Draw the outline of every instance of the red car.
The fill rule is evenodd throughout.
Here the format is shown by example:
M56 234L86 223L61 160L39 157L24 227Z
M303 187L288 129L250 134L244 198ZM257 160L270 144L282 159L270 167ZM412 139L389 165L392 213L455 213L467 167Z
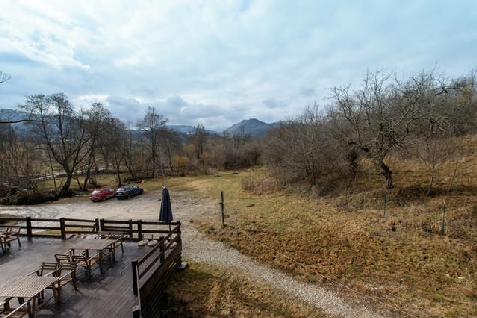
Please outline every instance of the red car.
M93 191L90 195L90 197L91 201L95 202L98 201L102 201L115 197L116 193L116 189L112 188L101 188Z

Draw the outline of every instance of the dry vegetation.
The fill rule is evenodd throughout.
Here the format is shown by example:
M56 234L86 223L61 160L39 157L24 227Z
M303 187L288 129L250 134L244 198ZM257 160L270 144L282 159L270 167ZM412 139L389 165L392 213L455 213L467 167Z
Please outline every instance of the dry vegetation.
M220 214L214 222L197 220L197 224L210 236L238 249L243 253L292 275L298 279L324 285L348 298L364 300L399 317L477 317L477 287L476 283L477 255L477 200L474 195L477 189L473 176L477 162L474 152L477 144L475 136L459 140L465 145L458 159L441 166L437 173L432 194L427 196L429 173L420 162L394 158L387 160L395 177L395 187L390 190L384 189L381 175L371 165L361 164L358 176L340 185L324 185L310 189L291 188L285 192L273 191L276 182L267 176L264 169L252 170L238 174L224 173L219 177L177 179L169 186L187 187L199 194L220 199L220 190L225 192L226 213L225 226L221 226ZM209 274L208 283L227 291L238 282L231 277L222 282L222 275ZM184 294L181 287L175 298L188 304L197 303ZM208 302L223 300L224 292L206 296ZM222 316L216 307L205 306L211 310L205 316ZM288 316L273 311L272 317ZM246 305L237 301L238 310ZM444 205L445 209L445 224L443 228ZM183 281L194 280L189 277Z
M307 318L311 317L320 318L331 317L310 306L287 298L277 292L246 277L245 273L230 272L220 268L212 267L202 264L192 263L186 271L178 273L169 286L170 293L165 302L163 308L167 308L161 313L161 317L282 317L300 317Z

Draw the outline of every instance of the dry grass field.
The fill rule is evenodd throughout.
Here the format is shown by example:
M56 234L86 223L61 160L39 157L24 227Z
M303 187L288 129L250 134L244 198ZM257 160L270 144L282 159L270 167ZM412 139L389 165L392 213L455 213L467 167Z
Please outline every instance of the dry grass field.
M432 194L426 194L431 173L423 162L394 158L386 161L393 171L394 189L384 190L384 180L371 165L362 164L358 176L352 180L344 180L340 185L324 184L311 189L292 187L286 191L276 191L275 181L261 168L236 173L224 172L219 176L172 179L168 188L187 188L194 195L208 196L220 200L220 191L225 193L225 226L221 225L220 212L214 220L198 220L194 223L212 238L225 243L256 259L293 276L297 279L326 286L344 297L367 302L397 317L477 317L477 197L477 182L474 176L477 170L476 139L471 137L459 141L466 147L454 159L438 167ZM196 273L199 280L205 279L219 290L218 297L223 297L225 290L233 290L237 282L232 277L226 276L226 281L220 283L217 275ZM299 311L291 315L278 313L280 307L270 306L272 313L269 317L301 317ZM246 306L237 301L235 311ZM224 316L216 312L205 315L211 317ZM181 301L183 296L177 294L171 298ZM234 298L246 297L237 291ZM187 281L193 278L181 277ZM306 309L301 313L306 317Z

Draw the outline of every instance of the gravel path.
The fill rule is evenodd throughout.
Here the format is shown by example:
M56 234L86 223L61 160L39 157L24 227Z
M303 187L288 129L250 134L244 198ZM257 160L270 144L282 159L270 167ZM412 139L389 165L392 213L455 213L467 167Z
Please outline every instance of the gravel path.
M201 263L205 263L226 268L235 268L245 272L250 277L256 279L293 297L304 301L321 309L330 314L341 317L384 317L360 304L353 304L346 302L333 293L315 285L302 283L277 271L256 262L219 242L212 241L202 234L190 222L205 217L220 217L218 204L209 199L202 199L192 198L185 193L171 193L171 197L174 219L182 222L183 252L183 259ZM96 218L157 220L160 203L161 193L147 193L128 200L120 200L113 199L103 202L94 203L89 201L82 201L74 203L60 203L31 206L10 207L0 206L0 213L7 213L24 216L51 218L67 217L92 219Z

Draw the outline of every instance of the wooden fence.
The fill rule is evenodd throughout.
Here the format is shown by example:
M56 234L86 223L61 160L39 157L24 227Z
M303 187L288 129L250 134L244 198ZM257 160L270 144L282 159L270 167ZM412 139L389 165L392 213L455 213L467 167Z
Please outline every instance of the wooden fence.
M121 235L124 240L139 241L146 239L156 239L158 242L143 258L132 262L133 278L133 294L136 304L133 309L133 317L141 317L145 318L156 317L160 311L161 299L171 276L181 265L182 244L180 222L176 221L169 224L155 221L131 220L112 220L98 219L92 220L65 218L56 219L44 218L37 218L1 217L0 222L0 231L9 227L17 228L21 227L20 235L30 238L39 237L65 239L70 235ZM167 230L158 229L166 227L163 225L169 225Z
M51 218L11 217L0 217L0 230L10 227L18 228L22 228L20 235L30 238L35 237L56 238L60 238L64 240L70 235L74 235L109 234L121 234L125 240L138 241L142 240L149 235L151 239L155 234L157 239L161 235L166 235L171 231L166 229L162 230L158 228L158 224L165 228L163 222L154 221L132 220L116 220L96 219L92 220L68 218L63 218L55 219ZM181 222L170 222L171 230L173 226L177 226Z
M181 265L182 243L180 233L180 222L166 235L159 237L157 245L151 250L140 260L132 262L133 276L133 292L136 299L136 305L133 310L133 318L150 318L157 317L161 310L161 301L163 297L170 278L173 274Z

